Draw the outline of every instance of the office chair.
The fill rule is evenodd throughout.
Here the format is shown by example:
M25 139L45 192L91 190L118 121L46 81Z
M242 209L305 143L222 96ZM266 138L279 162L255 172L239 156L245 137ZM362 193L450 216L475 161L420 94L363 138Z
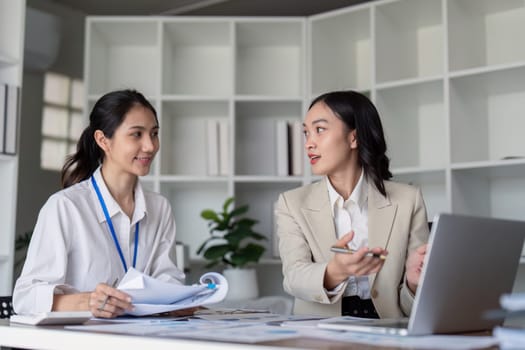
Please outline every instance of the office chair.
M12 296L0 296L0 319L10 318L9 317L14 314L14 312L12 302Z

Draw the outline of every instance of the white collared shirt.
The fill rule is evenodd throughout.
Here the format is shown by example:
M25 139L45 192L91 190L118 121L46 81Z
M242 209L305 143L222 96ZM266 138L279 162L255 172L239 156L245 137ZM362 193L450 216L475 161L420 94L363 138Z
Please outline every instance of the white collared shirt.
M93 291L98 283L112 284L116 278L122 281L125 271L107 224L102 208L90 179L88 179L52 195L41 209L33 234L22 273L15 286L13 294L13 304L16 313L46 312L52 310L53 294L64 294ZM128 268L132 266L135 234L135 224L139 221L139 238L136 265L136 269L160 280L183 284L185 276L175 265L175 224L170 204L165 198L155 192L144 192L138 180L135 189L135 207L131 221L111 195L102 177L99 167L93 174L105 202Z
M363 247L368 247L368 182L362 170L359 180L347 201L337 192L327 177L327 184L333 219L338 239L353 230L354 232L354 238L349 244L349 248L357 250ZM370 299L370 288L367 276L356 277L350 276L348 280L348 284L344 293L345 296L349 296L356 295L363 299ZM341 286L337 286L332 292L337 292Z

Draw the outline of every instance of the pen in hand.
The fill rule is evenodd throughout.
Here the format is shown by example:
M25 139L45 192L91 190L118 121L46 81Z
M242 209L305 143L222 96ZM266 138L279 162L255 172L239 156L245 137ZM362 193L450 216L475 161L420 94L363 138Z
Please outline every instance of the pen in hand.
M354 254L356 251L352 249L345 248L341 247L333 246L329 249L333 252L337 253L350 254ZM373 252L369 252L365 255L367 256L371 256L375 258L380 258L378 259L384 260L386 259L386 255L374 253Z
M103 311L105 306L106 305L108 301L110 296L108 295L106 295L103 301L99 307L98 309L99 311ZM112 285L113 289L114 288L117 286L118 282L118 276L114 281Z

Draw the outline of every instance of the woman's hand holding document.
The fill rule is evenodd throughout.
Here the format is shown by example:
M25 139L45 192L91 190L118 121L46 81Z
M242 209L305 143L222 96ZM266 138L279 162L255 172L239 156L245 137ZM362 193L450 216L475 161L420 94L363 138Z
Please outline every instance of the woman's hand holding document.
M201 276L199 284L189 285L184 285L166 282L150 277L132 268L130 268L117 288L131 296L134 309L130 311L126 311L126 314L137 316L141 316L172 311L196 307L220 302L224 299L228 291L228 284L225 278L221 274L212 272L207 273Z

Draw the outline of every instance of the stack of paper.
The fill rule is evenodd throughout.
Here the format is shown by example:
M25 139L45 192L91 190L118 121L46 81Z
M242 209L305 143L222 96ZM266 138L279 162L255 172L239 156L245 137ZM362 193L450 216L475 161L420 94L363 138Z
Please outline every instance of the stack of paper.
M221 274L212 272L207 273L201 276L199 284L189 286L172 283L164 282L148 276L132 268L130 268L117 288L130 295L135 309L126 313L135 316L141 316L172 311L216 303L222 301L225 297L228 291L228 284L225 278Z

